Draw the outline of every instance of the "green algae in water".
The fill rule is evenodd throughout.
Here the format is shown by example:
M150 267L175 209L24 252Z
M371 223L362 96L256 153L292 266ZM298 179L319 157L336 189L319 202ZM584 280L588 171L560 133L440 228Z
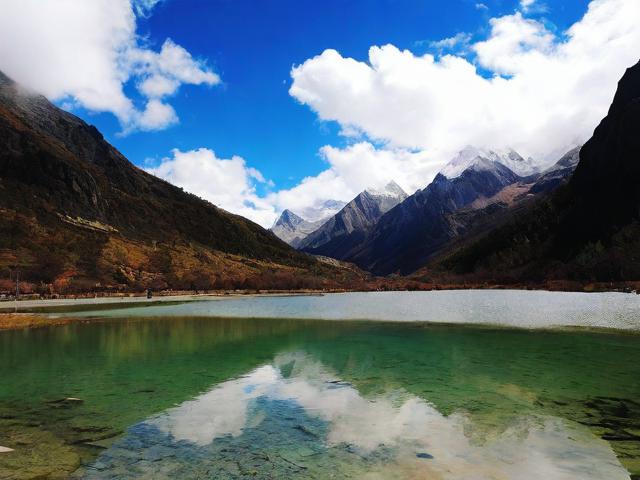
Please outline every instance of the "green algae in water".
M0 454L0 478L140 478L328 478L466 478L624 478L639 473L640 443L640 337L631 335L564 332L544 332L446 326L327 321L170 318L151 320L128 319L85 325L0 333L0 444L15 451Z

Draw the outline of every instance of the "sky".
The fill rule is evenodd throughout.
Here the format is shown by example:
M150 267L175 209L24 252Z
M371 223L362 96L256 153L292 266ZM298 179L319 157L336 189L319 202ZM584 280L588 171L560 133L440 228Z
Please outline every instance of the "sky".
M210 201L269 227L284 208L306 213L328 200L348 201L367 187L378 188L393 179L409 193L426 186L455 153L468 145L491 149L513 148L544 166L587 139L609 106L621 74L640 59L640 0L208 0L0 0L0 70L99 128L107 139L136 165Z

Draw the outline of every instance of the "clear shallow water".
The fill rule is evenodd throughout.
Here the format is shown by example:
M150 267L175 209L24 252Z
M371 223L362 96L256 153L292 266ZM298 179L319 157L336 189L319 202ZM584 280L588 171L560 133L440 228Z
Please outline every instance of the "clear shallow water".
M597 327L623 329L640 329L640 295L617 293L583 293L507 290L459 290L453 291L410 292L378 292L331 294L320 296L293 296L213 298L173 305L154 305L143 307L114 309L102 312L102 316L118 317L137 316L196 316L284 318L347 320L416 321L443 323L488 324L530 328L541 328L563 326ZM79 312L78 315L92 315L92 312Z
M174 308L204 308L205 301L181 306L167 306L164 318L146 319L140 315L157 307L134 309L135 317L110 310L99 315L119 315L110 321L45 329L0 332L0 444L16 451L0 454L0 478L66 477L96 479L121 478L282 478L621 479L640 473L640 336L633 334L545 331L413 323L181 317ZM629 311L614 318L629 318Z

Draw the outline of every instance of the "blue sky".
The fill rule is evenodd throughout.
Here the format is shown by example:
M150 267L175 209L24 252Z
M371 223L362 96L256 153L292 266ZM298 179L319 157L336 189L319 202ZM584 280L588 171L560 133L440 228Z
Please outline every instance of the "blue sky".
M409 193L425 187L450 158L467 145L498 150L512 147L542 167L588 138L607 109L623 70L638 61L640 2L636 0L188 0L20 0L0 0L0 70L93 124L135 164L218 205L269 226L285 207L313 220L326 200L347 201L364 189L395 180Z
M248 0L166 0L156 6L149 17L138 22L138 33L147 37L150 45L160 47L167 36L197 57L205 60L222 79L223 84L209 87L183 86L172 102L180 118L180 123L160 132L136 132L124 137L117 136L120 128L115 118L108 113L96 115L80 110L80 115L95 125L134 163L144 166L145 159L160 159L169 155L172 149L189 150L201 147L212 148L219 157L241 156L281 188L291 187L304 177L318 173L324 166L318 152L323 145L342 145L351 141L338 135L340 128L335 122L320 122L314 113L289 95L291 68L329 48L337 49L344 56L366 61L369 46L390 43L419 54L432 50L427 43L469 31L480 37L486 35L487 18L513 12L519 6L517 1L485 1L488 9L476 8L478 2L467 0L436 1L414 0L349 1L345 0L262 1ZM586 2L582 0L546 1L547 10L536 15L563 31L584 13Z

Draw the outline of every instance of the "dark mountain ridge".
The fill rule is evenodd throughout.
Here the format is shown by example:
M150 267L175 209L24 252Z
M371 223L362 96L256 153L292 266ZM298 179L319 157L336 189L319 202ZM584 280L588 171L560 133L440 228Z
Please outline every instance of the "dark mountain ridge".
M507 186L517 182L521 178L501 163L487 159L480 159L455 178L450 179L441 174L437 175L431 184L415 193L383 215L365 235L348 245L349 250L341 255L341 259L353 262L364 269L380 275L395 273L407 274L417 269L425 263L431 255L449 241L455 234L449 221L447 215L465 206L482 197L491 197Z
M402 201L407 198L406 193L393 181L388 183L382 191L370 190L365 190L359 194L330 219L300 242L299 249L315 254L339 258L335 246L351 237L351 241L356 237L361 237L373 225L378 221L381 216Z
M640 62L627 70L621 80L608 113L595 130L593 136L580 150L580 160L568 184L559 188L555 193L531 206L529 210L483 238L463 248L434 266L468 276L490 279L501 282L552 279L569 279L585 281L612 281L637 280L640 276L640 125Z

